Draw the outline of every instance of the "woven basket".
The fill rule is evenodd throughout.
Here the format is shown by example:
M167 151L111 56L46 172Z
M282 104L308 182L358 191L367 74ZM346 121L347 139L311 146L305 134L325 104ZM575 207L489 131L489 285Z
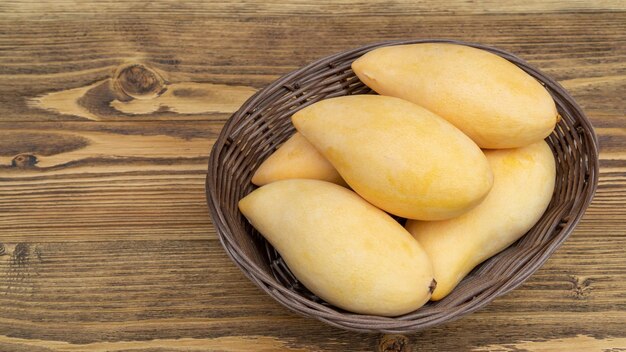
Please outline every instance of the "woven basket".
M565 90L556 82L514 55L486 46L446 40L411 40L378 43L326 57L282 77L254 95L227 121L211 152L206 185L208 203L215 228L227 253L249 279L284 306L302 315L315 318L333 326L355 331L369 332L408 333L448 322L481 308L497 297L517 287L539 268L570 234L590 203L597 185L598 165L597 140L591 125L581 109ZM326 303L314 295L296 280L273 247L249 225L237 207L237 202L255 188L250 181L256 167L295 132L289 118L293 113L322 99L344 95L372 93L354 74L350 66L353 61L370 50L384 46L425 42L444 42L468 45L492 52L512 62L544 84L555 100L561 119L555 130L547 139L556 158L557 174L554 194L548 209L538 223L523 237L513 245L480 265L467 276L450 295L437 302L431 302L414 312L398 317L369 316L347 312Z

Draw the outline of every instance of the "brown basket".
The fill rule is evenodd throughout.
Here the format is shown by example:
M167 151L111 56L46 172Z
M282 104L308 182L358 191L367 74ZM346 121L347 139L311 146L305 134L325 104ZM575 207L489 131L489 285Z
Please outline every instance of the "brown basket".
M591 201L597 184L598 166L598 149L596 137L590 123L579 106L559 84L512 54L486 46L446 40L410 40L378 43L326 57L282 77L254 95L227 121L211 152L206 185L208 203L215 228L227 253L248 278L284 306L302 315L315 318L333 326L355 331L397 333L410 333L457 319L484 306L497 297L517 287L539 268L570 234ZM296 280L272 246L249 225L237 207L237 202L255 188L250 181L254 172L261 162L295 132L289 118L293 113L319 100L343 95L373 93L354 74L350 66L353 61L370 50L384 46L426 42L446 42L468 45L492 52L509 60L544 84L553 96L562 117L555 130L547 139L557 160L557 178L553 197L547 210L540 220L524 237L508 248L480 265L468 275L450 295L438 302L431 302L414 312L394 318L354 314L331 306L314 295Z

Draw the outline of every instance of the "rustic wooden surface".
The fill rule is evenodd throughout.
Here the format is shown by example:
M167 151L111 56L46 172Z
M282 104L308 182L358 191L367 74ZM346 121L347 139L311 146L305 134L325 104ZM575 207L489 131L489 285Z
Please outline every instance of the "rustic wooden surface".
M405 1L265 1L251 2L97 1L89 2L16 0L0 2L0 248L0 351L272 351L276 350L499 351L626 351L626 3L622 1L570 1L536 0L438 3ZM209 150L225 120L249 95L281 75L319 57L367 43L388 39L442 37L485 43L517 53L561 82L581 104L596 127L601 145L601 177L596 199L573 235L544 266L521 287L478 312L447 325L406 336L362 334L341 331L291 313L265 295L244 277L222 250L206 210L203 184Z

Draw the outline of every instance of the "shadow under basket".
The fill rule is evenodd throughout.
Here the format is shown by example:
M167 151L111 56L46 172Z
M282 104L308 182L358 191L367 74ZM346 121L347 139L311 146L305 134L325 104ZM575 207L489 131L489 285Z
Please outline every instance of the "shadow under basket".
M484 306L497 297L517 287L539 268L570 234L590 203L597 185L598 169L598 149L596 137L590 123L581 109L561 85L514 55L487 46L446 40L411 40L378 43L326 57L282 77L254 95L228 120L214 145L210 156L206 188L208 205L217 234L227 253L249 279L284 306L304 316L314 318L333 326L354 331L396 333L410 333L457 319ZM250 226L238 209L237 202L255 188L251 183L251 177L261 163L295 132L290 118L293 113L320 100L350 94L374 94L356 76L350 66L353 61L372 49L385 46L427 42L456 43L483 49L505 58L538 80L548 89L555 101L561 118L554 131L547 139L556 159L557 175L554 193L547 210L537 224L517 242L477 267L443 300L429 303L414 312L399 317L386 317L356 314L339 309L318 298L296 280L272 246Z

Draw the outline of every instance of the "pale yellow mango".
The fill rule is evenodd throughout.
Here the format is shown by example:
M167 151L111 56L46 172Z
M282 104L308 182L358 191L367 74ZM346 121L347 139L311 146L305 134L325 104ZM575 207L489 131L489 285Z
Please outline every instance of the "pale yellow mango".
M557 121L557 112L555 104L549 93L539 82L515 65L497 55L468 46L440 43L425 43L378 48L365 54L352 64L353 70L364 83L380 94L403 98L425 107L452 123L470 137L482 148L506 148L519 147L543 140L552 132Z
M475 208L457 218L441 221L426 222L422 221L408 221L406 227L420 243L432 260L436 280L438 284L432 296L432 300L440 300L450 293L465 276L477 265L509 246L527 232L541 217L551 200L555 183L555 161L552 153L546 142L542 141L522 148L485 151L494 174L494 185L485 200Z
M438 220L458 216L478 204L488 192L492 184L492 174L484 154L475 143L451 124L429 111L402 99L373 95L353 95L323 100L305 108L293 115L292 120L298 130L337 170L350 187L369 202L388 212L402 217L425 220Z
M252 192L239 202L240 210L253 226L274 246L298 280L319 297L336 306L357 313L390 316L395 316L414 311L428 301L434 284L430 260L418 243L405 229L387 214L370 204L348 189L328 182L303 179L291 179L271 183Z
M256 171L252 178L252 183L256 185L261 186L278 180L298 178L323 180L341 185L345 185L345 183L339 174L335 169L300 133L297 132L291 137L263 162Z

